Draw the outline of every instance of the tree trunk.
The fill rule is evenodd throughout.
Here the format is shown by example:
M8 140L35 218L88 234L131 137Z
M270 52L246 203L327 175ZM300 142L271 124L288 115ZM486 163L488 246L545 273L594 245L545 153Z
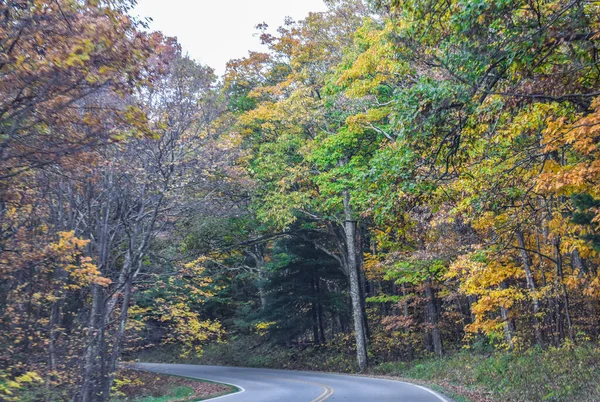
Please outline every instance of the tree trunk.
M427 321L431 329L430 330L431 341L433 345L433 350L436 356L440 357L443 356L443 349L441 333L438 323L439 319L437 304L431 278L428 278L425 284L425 291L427 302Z
M367 318L366 307L366 290L367 282L364 273L360 268L362 265L362 260L359 262L357 262L358 271L360 280L360 291L361 311L364 330L367 343L370 338L370 331Z
M408 319L410 315L409 310L407 297L408 293L407 294L405 283L401 283L401 293L403 297L402 308L402 314L404 318ZM409 361L412 361L414 358L414 349L411 341L410 332L410 328L404 328L403 330L406 335L408 341L407 346L407 356Z
M598 338L598 325L597 310L596 303L590 298L586 298L586 308L589 319L589 323L590 331L594 338ZM572 253L572 263L573 269L577 271L581 277L586 278L588 273L586 266L577 248Z
M92 304L88 327L88 343L86 347L84 359L84 372L82 385L79 397L74 398L76 401L87 402L95 402L97 399L95 393L97 386L97 374L100 370L99 366L100 352L103 340L102 335L104 331L102 319L103 315L104 299L102 288L98 285L94 285L92 291Z
M250 257L254 260L255 264L255 268L257 269L258 273L257 283L256 284L259 296L260 306L261 311L265 310L267 303L267 296L265 288L265 282L266 278L265 265L264 251L261 246L254 246L254 249L247 252Z
M532 272L531 267L532 266L530 257L526 250L526 245L523 232L519 230L516 234L517 236L522 261L526 276L527 287L529 289L533 304L533 315L534 333L536 344L542 346L543 342L540 325L539 318L540 306L539 299L536 293L536 288L535 279Z
M357 223L353 218L350 203L350 196L348 191L344 191L344 203L345 223L344 228L345 230L350 291L352 306L356 342L358 366L360 371L365 370L368 364L367 347L367 342L361 297L361 285L358 260L357 261L356 240L356 233Z
M267 297L264 284L265 278L265 274L262 269L259 271L258 278L259 281L258 286L258 290L260 302L260 311L264 311L267 306Z
M573 342L575 341L574 336L571 317L570 310L570 305L569 298L566 286L564 282L563 265L563 260L562 255L560 249L560 236L555 240L556 262L556 284L562 292L566 320L567 322L567 332L570 340Z
M315 345L320 344L319 327L318 321L317 306L316 285L315 287L314 269L312 270L311 285L312 295L313 297L311 303L312 326L313 330L313 342Z
M317 271L316 282L316 287L317 309L317 320L320 332L321 337L320 342L325 344L326 340L324 325L323 310L321 301L320 288L320 279Z
M514 340L515 328L513 323L510 317L510 312L508 308L501 306L500 309L501 317L503 321L505 339L508 346L511 351L514 347ZM506 289L507 287L506 283L502 282L500 285L500 289Z
M103 390L102 395L102 401L108 401L110 397L110 391L114 381L118 359L120 355L122 343L123 343L125 336L129 307L131 297L133 277L131 272L126 281L123 293L123 297L119 321L119 326L116 334L115 335L113 347L108 367L107 374L102 380L104 383L102 387Z

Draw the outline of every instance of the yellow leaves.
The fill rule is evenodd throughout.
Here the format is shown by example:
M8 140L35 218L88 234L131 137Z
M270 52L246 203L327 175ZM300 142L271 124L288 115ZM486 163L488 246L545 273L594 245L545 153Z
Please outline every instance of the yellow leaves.
M84 240L76 238L74 230L69 232L58 232L59 242L50 245L51 249L58 253L67 252L71 252L71 251L84 248L89 242L89 240Z
M88 285L95 284L104 287L106 287L112 283L110 279L102 277L102 275L95 264L93 264L91 258L87 257L82 257L79 265L69 264L65 268L74 284L68 286L72 291Z
M59 241L56 243L52 243L48 246L48 250L58 266L66 271L71 282L63 285L70 290L76 290L94 284L102 286L108 286L112 280L102 277L101 273L93 262L91 258L83 255L84 248L89 244L89 240L80 239L76 237L74 231L69 232L59 232Z
M496 214L492 211L488 211L483 213L476 219L474 219L473 224L474 229L478 230L483 231L499 226L506 222L507 219L509 219L506 214Z
M371 254L365 252L363 265L365 270L366 277L370 280L383 280L386 273L386 267L382 263L380 256Z
M260 337L264 336L268 334L269 329L276 325L278 323L271 321L273 322L260 322L254 325L254 330Z
M256 108L240 116L238 124L247 128L241 134L252 133L252 130L259 129L269 132L277 129L277 122L282 120L284 116L279 108L274 103L268 102L262 103Z
M184 346L182 354L182 357L189 356L192 352L199 357L202 353L202 345L210 339L215 339L220 340L224 332L222 326L218 321L202 320L197 312L192 311L189 305L182 302L163 305L160 308L160 315L159 320L168 324L170 331L163 340L164 343L176 343Z
M546 128L543 133L544 152L560 152L564 149L568 152L563 161L547 161L537 183L536 190L546 193L555 193L567 195L586 192L594 196L600 196L600 152L597 139L600 135L600 98L595 98L592 104L593 112L586 114L581 114L574 116L561 116L548 119Z
M25 383L39 382L43 382L43 381L42 377L35 372L27 372L19 377L18 376L16 381L22 384Z
M509 279L518 278L523 278L524 274L521 267L515 264L508 259L483 261L481 259L481 254L480 252L459 256L449 268L448 278L461 278L461 291L466 294L473 295L491 294L489 289L497 286Z
M365 25L358 30L356 42L367 48L359 53L349 69L342 71L337 81L338 85L347 86L347 95L353 97L361 97L372 93L377 87L383 83L391 80L400 75L408 74L409 70L407 66L396 59L396 50L393 41L389 38L396 28L393 23L389 22L381 29L375 26L374 22L368 21Z
M600 296L600 277L596 276L584 289L583 292L585 296L590 297L599 298Z
M208 256L204 255L201 256L195 260L184 264L184 267L187 269L193 270L199 273L203 272L204 270L204 264L210 260Z
M499 256L488 250L481 250L459 256L451 266L446 276L447 279L460 279L460 292L468 295L477 296L476 301L472 304L471 309L475 317L475 321L466 327L467 332L475 333L480 332L492 337L502 339L502 335L504 322L500 316L500 307L509 310L530 297L523 287L516 285L507 285L517 280L523 280L524 272L522 267L514 263L514 256L506 254Z
M600 196L600 189L596 184L600 178L600 160L584 161L571 165L560 165L554 161L548 161L538 179L536 186L536 190L546 194L569 195L581 193L587 193L596 197Z
M509 309L515 305L519 301L525 300L525 296L522 291L522 289L508 287L504 289L500 288L495 288L485 292L485 295L479 298L477 302L473 304L472 308L473 314L482 316L487 313L496 311L500 307Z
M90 55L93 51L95 47L91 39L85 38L78 44L74 46L71 50L71 52L63 63L64 66L69 67L84 67L86 62L90 60Z
M143 383L140 378L130 379L131 378L117 376L114 380L113 385L111 389L113 395L117 397L126 397L126 394L119 390L125 386L132 385L140 386L144 384Z
M156 139L160 138L160 133L151 129L147 113L138 106L128 105L124 110L119 113L119 117L128 129L128 130L119 131L112 136L115 141L124 141L130 136L137 138L144 138Z
M185 288L186 293L195 297L197 302L210 297L214 296L214 292L219 290L220 286L214 286L209 289L209 285L213 284L213 279L209 276L205 276L206 265L210 264L217 265L221 265L223 260L228 256L217 253L213 253L212 255L204 255L191 262L184 264L182 271L180 273L181 275L193 278L193 283ZM169 278L170 285L174 285L175 278Z
M575 290L581 289L585 284L587 280L583 277L575 275L567 275L564 280L564 284L566 285L568 289Z
M25 387L26 385L34 383L43 383L44 381L42 377L38 373L31 371L21 375L11 379L6 373L0 371L0 399L10 401L17 401L20 400L12 396L16 391Z
M351 116L346 119L346 123L350 131L354 132L359 133L363 132L366 128L372 128L374 123L380 122L388 118L388 117L391 112L391 108L385 107L380 108L370 109L365 113L361 113Z
M226 90L234 85L243 86L251 86L256 81L260 81L265 73L265 66L270 62L271 57L268 53L251 52L247 58L231 60L227 64L227 69L224 79L224 83Z

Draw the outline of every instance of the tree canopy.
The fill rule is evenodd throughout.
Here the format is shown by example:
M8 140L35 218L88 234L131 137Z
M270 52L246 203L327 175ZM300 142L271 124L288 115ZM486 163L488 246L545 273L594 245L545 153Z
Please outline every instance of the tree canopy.
M10 0L0 5L0 366L0 399L107 401L114 390L118 360L174 345L183 357L200 356L207 345L247 338L258 344L341 351L357 358L342 369L365 370L371 363L443 355L464 347L517 351L598 341L600 317L600 74L597 45L600 38L600 5L583 0L327 0L328 11L312 14L300 21L287 20L275 31L263 23L256 26L265 50L229 62L223 78L184 55L176 40L148 30L129 15L129 1Z

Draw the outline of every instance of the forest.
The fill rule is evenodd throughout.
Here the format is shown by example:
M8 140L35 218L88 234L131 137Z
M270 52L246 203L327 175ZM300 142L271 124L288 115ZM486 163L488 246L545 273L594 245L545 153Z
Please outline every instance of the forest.
M0 0L0 401L110 401L124 381L118 372L122 361L165 358L221 364L359 372L413 366L417 361L439 366L453 358L535 359L528 371L541 371L543 356L562 356L559 365L578 367L572 384L543 384L519 400L600 400L600 103L600 3L586 0L325 0L328 10L272 28L257 20L257 34L265 50L229 62L223 77L186 55L176 39L149 30L147 22L130 16L134 0Z

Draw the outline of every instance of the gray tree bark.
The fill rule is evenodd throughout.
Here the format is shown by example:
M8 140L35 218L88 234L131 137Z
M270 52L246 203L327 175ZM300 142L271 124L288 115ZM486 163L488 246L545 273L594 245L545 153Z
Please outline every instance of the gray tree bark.
M534 276L533 277L531 260L525 246L526 245L523 231L518 230L516 234L517 236L523 266L525 271L527 285L532 299L534 318L533 316L534 330L534 334L537 345L543 345L543 340L540 325L539 318L540 306L539 299L536 293L537 289Z
M348 266L348 276L350 284L350 292L353 314L357 353L357 360L360 372L365 370L368 364L367 345L367 339L364 325L364 321L361 297L359 265L358 263L356 245L356 233L357 223L353 218L350 203L350 196L348 191L344 191L344 212L345 222L344 229L346 237L346 242Z

